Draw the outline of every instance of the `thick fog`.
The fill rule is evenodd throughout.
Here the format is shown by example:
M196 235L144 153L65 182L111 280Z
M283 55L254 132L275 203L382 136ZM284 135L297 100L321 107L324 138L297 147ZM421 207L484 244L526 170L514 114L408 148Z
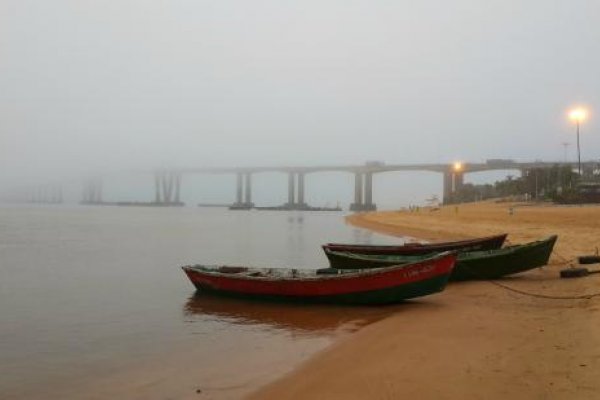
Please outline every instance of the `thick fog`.
M297 1L71 0L1 0L0 5L0 183L4 189L19 182L73 181L90 173L119 175L123 171L143 171L164 167L363 164L367 160L401 163L466 161L479 162L492 158L553 161L576 158L575 127L565 118L568 107L582 103L592 110L591 118L581 126L581 158L600 159L600 74L600 2L551 0ZM315 176L311 187L336 187L345 202L352 196L352 176L341 174L328 178ZM384 187L417 187L422 175L395 173L374 181L380 197ZM232 178L185 177L189 179L211 179L218 200L234 190ZM426 174L419 196L441 190L441 176ZM285 198L285 175L274 185L266 185L255 194L262 197L271 188ZM138 181L151 195L153 188L150 176Z

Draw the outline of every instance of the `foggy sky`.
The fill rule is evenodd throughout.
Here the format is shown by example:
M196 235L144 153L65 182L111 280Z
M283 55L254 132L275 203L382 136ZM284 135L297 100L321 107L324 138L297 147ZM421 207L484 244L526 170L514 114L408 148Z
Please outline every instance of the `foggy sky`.
M86 172L158 167L346 164L377 160L393 163L464 161L479 162L489 158L564 160L563 142L570 142L568 158L575 160L575 129L566 119L566 110L571 104L584 103L600 114L600 1L519 0L331 1L232 0L210 1L107 0L103 1L67 0L0 0L0 181L13 181L15 177L75 176ZM600 125L595 114L582 127L582 159L600 159Z

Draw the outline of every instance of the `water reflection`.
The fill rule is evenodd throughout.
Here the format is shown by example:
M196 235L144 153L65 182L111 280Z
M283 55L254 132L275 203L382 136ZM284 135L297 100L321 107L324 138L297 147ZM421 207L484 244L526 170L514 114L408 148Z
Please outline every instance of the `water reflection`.
M293 259L302 260L304 251L305 251L304 232L304 219L301 213L297 213L292 211L287 219L288 224L287 227L287 252Z
M298 334L313 335L320 335L337 331L353 331L363 326L380 320L398 310L400 306L370 307L319 305L304 305L288 303L275 303L225 297L202 293L194 293L185 304L183 311L186 317L190 318L189 322L205 321L207 317L218 322L245 326L252 325L260 329L272 329L283 330Z
M192 288L187 278L174 266L197 262L282 267L315 268L329 265L320 245L329 241L344 242L353 241L352 231L362 240L361 231L344 225L339 214L290 212L239 212L217 209L180 208L34 207L0 207L0 245L0 355L0 398L38 399L41 386L45 391L45 398L74 398L70 396L47 395L50 387L72 391L72 383L108 382L99 378L98 371L114 371L141 360L160 360L157 374L161 375L163 359L170 358L173 365L193 365L199 369L188 380L212 380L243 376L248 371L260 370L251 360L267 360L278 365L291 365L317 349L322 349L336 332L380 319L394 311L390 308L375 309L267 304L204 296L188 298ZM394 243L398 239L373 235L375 242ZM111 386L122 386L125 375L115 374ZM106 398L129 398L125 396L102 396ZM20 394L7 397L6 392Z

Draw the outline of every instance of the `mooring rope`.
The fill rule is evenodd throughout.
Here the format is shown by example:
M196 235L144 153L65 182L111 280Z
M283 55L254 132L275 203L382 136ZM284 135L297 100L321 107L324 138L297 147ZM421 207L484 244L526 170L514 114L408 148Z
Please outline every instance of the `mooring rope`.
M555 250L553 250L553 254L557 256L558 258L562 259L562 262L565 266L568 265L572 267L574 262L576 261L576 258L567 259L567 258L563 256Z
M495 285L499 287L522 295L539 298L558 300L569 300L590 299L594 297L600 296L600 292L575 296L568 296L548 295L530 292L513 288L495 281L487 280L488 283Z
M600 296L600 292L588 294L573 296L569 296L549 295L531 292L514 288L496 281L487 279L483 276L479 274L471 269L467 268L468 272L476 277L506 290L514 292L522 295L539 298L558 300L569 300L590 299L594 297ZM552 252L564 260L564 265L571 264L576 258L569 260L554 251Z

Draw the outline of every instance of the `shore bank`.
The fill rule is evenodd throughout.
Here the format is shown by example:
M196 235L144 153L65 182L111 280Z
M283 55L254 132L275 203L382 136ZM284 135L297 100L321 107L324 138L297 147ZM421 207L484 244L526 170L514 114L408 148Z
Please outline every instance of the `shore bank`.
M391 399L400 398L439 399L596 399L600 397L600 296L587 299L549 299L518 294L486 282L452 283L443 293L407 303L395 314L337 342L302 365L292 373L254 393L251 399L320 399ZM508 231L510 243L525 242L558 233L559 239L549 266L503 280L502 284L535 294L554 296L576 296L600 292L600 275L570 280L558 279L558 271L566 266L566 261L583 254L593 254L600 241L600 206L570 207L483 202L430 210L381 212L351 215L346 220L354 225L393 235L407 235L431 240L475 237Z

